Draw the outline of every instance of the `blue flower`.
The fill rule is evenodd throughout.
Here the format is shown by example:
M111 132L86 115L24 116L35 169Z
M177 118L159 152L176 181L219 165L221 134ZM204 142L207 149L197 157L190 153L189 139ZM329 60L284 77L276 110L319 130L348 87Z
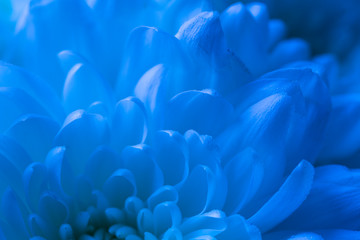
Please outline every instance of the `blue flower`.
M332 96L334 82L338 81L337 64L334 55L322 55L311 59L310 46L302 39L286 39L285 22L269 19L266 5L234 3L220 13L211 10L222 2L200 1L133 1L31 0L20 13L21 2L14 1L13 15L17 20L16 27L7 19L9 40L4 46L3 60L0 64L0 192L1 198L0 239L128 239L240 239L359 239L358 170L338 165L327 165L357 152L360 146L356 142L358 98L352 95ZM357 164L350 161L348 165L353 167Z

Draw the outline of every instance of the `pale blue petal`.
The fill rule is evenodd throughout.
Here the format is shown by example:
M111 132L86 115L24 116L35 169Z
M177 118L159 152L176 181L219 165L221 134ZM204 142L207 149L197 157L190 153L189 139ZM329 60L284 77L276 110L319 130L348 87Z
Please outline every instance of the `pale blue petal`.
M178 197L178 192L175 188L171 186L166 185L164 186L163 186L153 193L147 200L147 205L150 210L152 210L158 205L165 202L172 202L177 203L178 201L179 195Z
M211 136L203 135L199 135L196 131L192 130L188 130L184 135L186 141L189 148L189 168L191 169L198 165L204 165L208 167L213 171L217 169L220 164L220 159L219 150L214 140Z
M47 176L48 172L47 171L46 166L41 163L32 163L32 164L28 166L25 170L23 174L23 182L26 200L27 200L27 203L33 211L37 211L38 205L39 200L42 195L47 189Z
M29 238L29 234L26 223L24 221L26 212L25 207L21 201L15 193L9 188L5 192L2 197L1 208L1 213L2 217L6 219L6 221L9 225L8 224L9 229L3 229L6 231L12 232L17 239L25 239Z
M150 148L146 145L135 145L137 146L126 147L123 151L121 156L123 167L130 170L133 174L135 178L136 182L137 190L137 196L144 200L148 198L153 192L163 185L163 178L162 173L160 169L156 163L152 152Z
M182 221L182 217L181 212L179 208L175 203L170 202L166 202L160 204L156 206L153 213L154 219L154 227L155 233L158 237L168 229L172 227L178 227Z
M189 171L188 164L188 149L184 137L177 132L171 131L159 131L155 137L154 144L155 158L158 165L162 171L164 176L164 185L174 185L181 184L185 180L188 175Z
M23 147L24 149L30 156L33 161L44 162L48 152L51 148L55 137L60 127L55 121L50 118L43 116L31 114L23 116L18 119L6 130L5 135L13 139Z
M0 111L2 114L0 121L0 132L2 132L8 128L16 119L23 115L28 114L37 114L45 116L49 115L45 109L34 99L24 91L18 88L6 87L0 87Z
M113 108L114 103L112 90L102 78L99 73L90 66L84 62L75 64L75 65L68 71L63 90L63 99L65 111L68 113L78 109L86 109L90 105L95 102L100 101L104 103L109 111Z
M4 191L9 185L18 195L23 196L23 189L21 176L21 172L15 162L13 162L13 159L7 157L1 154L0 157L0 166L1 164L0 173L0 194L3 194Z
M162 17L163 21L160 22L160 26L162 29L166 29L173 34L173 31L178 29L182 24L191 18L202 12L207 11L212 9L212 1L208 0L180 0L178 1L170 1L166 8L163 16ZM163 1L166 2L168 1Z
M121 152L124 147L128 145L135 145L144 142L146 138L147 134L147 116L144 107L143 103L138 99L134 97L128 97L118 102L116 106L114 115L112 121L111 141L113 147L116 151Z
M222 240L230 240L228 239L237 240L261 240L261 234L257 227L246 222L246 221L242 216L238 215L232 215L226 218L227 227L225 231L221 233L217 236L217 239Z
M25 23L18 23L20 32L18 37L17 50L21 55L22 64L44 78L59 92L63 85L63 77L57 57L58 53L65 49L71 50L79 53L89 59L96 61L96 53L100 52L99 42L99 38L95 33L97 28L91 12L85 1L77 0L73 1L54 0L50 1L42 0L30 1ZM28 38L33 39L33 41L27 41Z
M274 227L285 219L298 208L308 195L310 191L313 179L314 170L311 164L304 160L299 163L299 164L290 175L286 180L277 193L274 194L260 210L249 219L249 222L257 226L262 232L266 232Z
M125 204L124 210L126 217L127 223L132 226L136 226L137 222L137 218L139 213L141 210L142 208L143 210L145 205L144 202L142 200L135 196L131 196L126 199Z
M206 134L214 136L218 135L221 130L223 130L232 119L234 111L233 106L216 92L212 90L197 91L193 90L181 93L172 98L169 103L166 112L164 128L167 129L173 129L183 133L189 129L193 129L201 134Z
M210 58L219 51L222 51L224 47L223 42L223 35L219 18L219 14L215 12L203 12L183 24L177 33L176 38L186 45L190 53L195 55L197 54L203 57Z
M237 155L225 165L225 173L227 178L228 186L228 192L225 205L223 209L227 214L231 214L238 213L243 207L247 203L252 199L262 183L265 169L264 168L264 163L260 157L251 149L246 149Z
M132 94L137 82L145 72L154 66L161 63L166 65L182 67L185 57L179 41L173 36L155 28L145 27L138 27L132 31L125 49L123 57L122 69L117 84L117 93L118 97L125 97Z
M75 178L73 173L73 169L72 169L68 160L65 156L66 151L65 147L56 147L49 151L45 163L49 173L48 178L51 189L62 195L67 195L65 194L72 195L74 192L74 186Z
M163 125L163 116L166 105L169 100L176 94L185 90L192 89L193 82L191 77L185 75L184 71L180 68L175 67L162 64L158 64L150 69L141 77L134 90L135 96L139 98L143 102L149 116L149 120L151 121L152 128L158 128Z
M312 232L300 232L302 233L291 231L281 231L277 232L273 232L268 234L265 234L264 239L265 240L324 240L324 239L322 236L316 233ZM329 239L327 238L325 238L327 240Z
M66 146L66 155L70 163L75 174L78 174L83 172L87 161L93 151L99 146L109 142L109 127L107 121L100 115L87 113L81 110L79 110L70 114L66 119L64 124L58 133L55 139L55 146Z
M298 210L291 215L279 228L284 229L308 230L327 229L338 228L352 230L358 230L360 225L360 216L359 212L360 206L360 193L359 189L360 185L359 181L360 177L360 171L357 169L352 170L340 165L330 165L316 168L314 182L310 194Z
M124 169L120 169L116 171L107 179L108 180L104 183L103 190L104 194L109 202L111 206L117 207L119 208L123 208L126 200L127 198L136 194L136 185L135 180L133 174L128 170Z
M266 62L267 32L262 30L267 29L267 15L265 6L261 5L256 5L252 6L254 13L251 12L251 7L249 8L240 3L235 3L226 9L221 15L221 24L225 35L226 41L230 49L234 51L236 55L250 70L256 76L260 75L266 68ZM259 64L259 61L265 62L265 64ZM258 12L258 16L253 14ZM254 7L259 11L255 11Z
M328 229L330 230L325 230L315 231L320 234L327 240L337 240L339 239L344 240L348 240L359 239L360 237L360 231L356 231L337 229Z
M212 200L218 196L214 196L215 180L215 176L208 167L202 165L198 165L192 170L184 183L179 190L179 200L178 204L181 210L184 217L189 217L200 214L204 213L206 210L210 210L209 206Z
M179 228L183 234L185 239L192 239L199 236L206 235L215 236L226 230L227 225L226 223L224 214L219 211L215 210L204 214L191 217L184 221Z
M48 113L58 122L62 122L65 116L60 101L57 97L53 89L45 82L24 70L20 68L6 63L0 62L0 87L12 87L19 88L26 92L45 108Z
M140 211L137 217L137 226L140 233L143 234L146 232L154 232L154 219L152 211L146 208L145 208L141 210Z
M246 67L244 65L227 47L223 31L222 31L219 14L215 12L203 12L183 24L176 35L176 36L186 47L191 57L191 66L187 67L191 73L192 89L213 88L220 92L221 94L226 95L230 93L242 85L250 81L252 78Z
M169 228L164 234L163 238L161 239L166 240L182 240L183 238L182 234L180 230L176 228Z
M85 171L84 173L92 182L95 188L101 189L103 185L109 176L116 170L120 167L120 158L113 150L108 147L104 146L99 146L92 154L86 163Z

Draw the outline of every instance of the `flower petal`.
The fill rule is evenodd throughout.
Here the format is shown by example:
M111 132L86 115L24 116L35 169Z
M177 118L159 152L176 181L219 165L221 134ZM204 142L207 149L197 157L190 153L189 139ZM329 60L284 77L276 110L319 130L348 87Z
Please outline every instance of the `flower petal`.
M138 27L131 32L123 57L124 60L122 69L117 84L117 93L119 97L125 97L132 94L137 82L144 73L151 68L160 63L171 66L177 66L181 68L185 62L184 60L185 56L179 41L173 36L155 28L145 27Z
M43 194L38 203L39 204L38 209L39 207L39 215L46 221L54 225L55 226L59 226L63 223L67 221L70 213L67 204L65 203L53 193L48 192L48 193Z
M134 177L130 171L126 169L120 169L116 171L108 178L103 187L103 191L111 206L122 208L124 207L125 201L127 198L136 194L136 185Z
M113 150L108 147L104 146L99 146L92 154L86 164L85 170L85 174L92 182L97 189L101 189L103 185L109 176L120 167L120 158Z
M183 133L187 130L193 129L201 134L206 134L215 136L232 120L234 111L232 105L214 91L212 90L197 91L193 90L181 93L172 98L169 102L165 117L165 129L173 129Z
M61 195L65 196L66 195L73 195L75 190L74 187L75 178L73 172L73 171L67 158L65 155L66 150L65 147L55 147L49 152L45 162L47 168L49 173L48 178L49 182L49 186L56 192Z
M249 222L257 226L262 232L266 232L281 222L285 219L298 208L308 195L310 191L313 180L314 170L311 164L304 160L299 163L299 164L293 171L281 187L278 192L273 195L262 208L249 219Z
M3 218L5 218L8 225L8 229L2 229L5 230L5 235L7 235L6 232L12 233L16 239L25 239L29 238L29 234L26 223L24 221L26 212L25 207L21 201L9 187L5 192L2 197L1 208L1 214Z
M85 165L92 152L100 145L107 143L109 140L109 128L106 120L100 115L87 113L81 110L78 110L69 115L66 119L64 124L58 133L55 139L55 146L66 146L66 155L68 158L74 172L76 174L83 173Z
M41 163L32 163L32 164L28 166L25 170L23 174L23 183L27 202L31 209L36 212L38 207L38 203L40 199L40 198L47 189L47 176L48 172L47 171L46 166Z
M222 240L226 240L230 239L237 240L258 240L262 239L260 231L258 230L256 226L251 225L248 223L246 221L242 216L238 215L231 215L226 219L227 227L225 231L221 233L217 236L217 239Z
M216 210L200 215L194 216L188 219L181 224L180 229L184 236L184 239L192 239L195 237L206 235L215 236L219 234L225 230L227 226L224 214L221 212Z
M160 169L153 158L153 156L149 147L145 145L137 145L135 146L127 147L123 150L122 155L122 160L123 166L131 171L135 177L137 189L137 196L144 200L148 198L155 190L162 186L163 182L163 178L162 173Z
M6 130L5 135L13 139L23 147L30 156L33 161L37 161L41 162L45 161L46 156L48 152L51 148L55 137L60 127L57 123L50 118L42 116L32 114L23 116L18 119Z
M177 227L181 223L182 217L181 212L177 205L174 203L170 202L166 202L160 204L155 207L153 215L154 219L154 227L155 233L158 237L168 229L172 227Z
M258 4L246 7L241 3L235 3L226 9L221 15L221 23L225 36L229 48L233 50L238 58L243 61L254 75L258 76L267 68L266 64L259 64L259 61L266 62L267 31L262 31L267 28L267 13L265 5ZM259 9L256 11L250 9L255 7ZM261 18L265 18L262 20L256 21ZM259 15L253 15L255 12Z
M121 152L124 147L128 145L135 145L141 143L143 143L147 135L147 118L143 103L138 99L134 97L130 97L122 100L117 103L114 115L112 121L112 129L111 134L112 140L112 144L115 150Z
M2 112L2 116L0 120L0 132L2 132L8 128L16 119L23 115L32 113L41 115L48 116L48 114L44 108L34 99L24 91L18 88L0 87L0 111Z
M164 176L164 185L175 185L179 184L183 182L187 176L189 172L188 165L188 149L185 141L182 135L176 132L172 131L159 131L156 135L154 142L155 159L162 172Z
M207 166L198 165L193 169L182 186L179 191L179 200L178 204L181 210L184 217L189 217L200 214L204 212L209 209L210 202L214 199L211 198L215 198L218 196L214 196L215 180L215 176Z
M228 186L228 192L225 205L223 209L226 213L231 214L238 213L242 208L245 204L249 202L258 190L263 180L264 170L264 164L254 151L250 149L246 149L237 155L229 162L225 165L225 173L227 178Z
M163 186L154 192L147 200L147 205L150 210L152 210L158 205L165 202L172 202L177 203L178 201L178 192L175 188L171 186L166 185L164 186Z
M65 116L60 101L57 97L53 89L45 82L34 76L23 69L3 62L0 62L0 87L12 87L21 89L35 99L38 103L42 105L51 116L58 122L62 122Z
M100 101L104 103L107 107L109 111L113 109L114 102L111 89L107 84L107 82L102 79L99 73L87 64L83 62L74 65L69 71L66 78L63 90L63 97L64 107L67 113L71 112L78 109L85 109L94 102Z
M330 165L316 168L314 182L310 194L304 202L284 223L278 227L282 229L310 230L338 228L352 230L358 230L360 225L360 217L359 212L360 206L359 202L360 196L359 185L360 171L357 169L352 170L340 165Z

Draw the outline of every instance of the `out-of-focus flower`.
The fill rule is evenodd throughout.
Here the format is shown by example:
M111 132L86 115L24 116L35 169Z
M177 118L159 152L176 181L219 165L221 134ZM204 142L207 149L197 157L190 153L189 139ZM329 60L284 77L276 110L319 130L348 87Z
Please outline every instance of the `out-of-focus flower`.
M150 239L323 239L355 239L359 237L357 171L334 165L314 168L312 164L333 162L332 157L339 158L357 151L359 147L350 131L343 132L335 131L340 121L356 114L346 103L349 97L331 97L331 85L337 78L336 61L332 55L323 55L310 59L309 45L301 39L286 39L286 26L281 20L270 20L264 4L233 4L220 13L212 11L212 1L132 1L32 0L21 10L12 39L6 46L3 59L21 67L2 62L0 66L0 166L0 186L1 202L0 239ZM339 137L352 145L338 144L335 138ZM355 121L348 125L350 130L358 127Z

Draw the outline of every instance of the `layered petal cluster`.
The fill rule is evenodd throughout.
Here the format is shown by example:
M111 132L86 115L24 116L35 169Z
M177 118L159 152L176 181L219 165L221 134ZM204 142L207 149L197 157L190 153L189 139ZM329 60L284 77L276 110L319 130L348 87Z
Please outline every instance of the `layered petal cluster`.
M15 1L4 17L8 30L0 64L0 193L1 197L0 220L0 239L64 240L119 239L217 239L221 240L294 239L355 239L360 238L358 170L331 164L340 162L352 168L357 167L354 157L359 151L357 114L360 102L356 94L333 95L336 88L338 63L333 55L311 56L310 47L304 40L286 37L286 27L283 21L269 18L266 5L259 3L234 3L219 13L212 10L222 5L221 1L198 1L33 0Z

